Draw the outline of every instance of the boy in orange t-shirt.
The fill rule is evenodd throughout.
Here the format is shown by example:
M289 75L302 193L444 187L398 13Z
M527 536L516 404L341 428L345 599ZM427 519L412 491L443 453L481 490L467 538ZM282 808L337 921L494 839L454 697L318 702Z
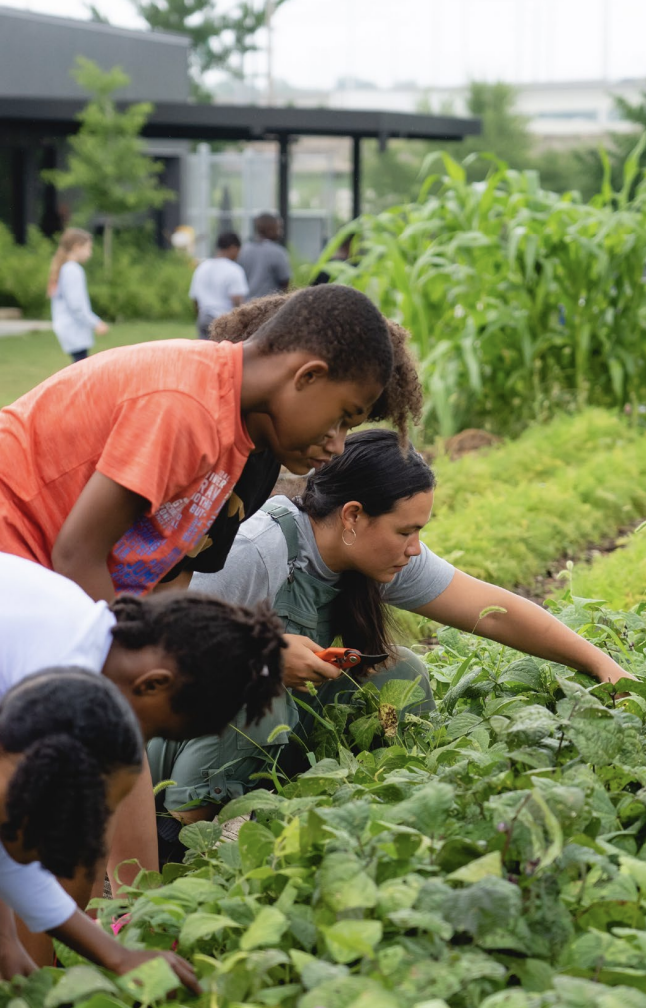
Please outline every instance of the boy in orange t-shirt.
M349 288L333 285L299 291L244 344L173 340L109 350L55 375L0 412L0 550L33 559L77 581L93 598L110 600L117 592L148 592L204 535L227 499L251 451L268 448L280 454L319 444L332 454L342 450L347 429L364 420L392 374L393 350L385 320L365 296Z

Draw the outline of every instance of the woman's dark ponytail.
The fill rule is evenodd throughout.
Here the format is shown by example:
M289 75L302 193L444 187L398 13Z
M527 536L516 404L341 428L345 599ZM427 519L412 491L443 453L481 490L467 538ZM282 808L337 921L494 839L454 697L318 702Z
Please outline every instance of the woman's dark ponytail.
M348 436L343 453L309 476L302 496L293 502L315 522L322 522L334 515L349 501L358 501L368 516L374 518L391 512L400 501L435 488L435 476L423 458L409 442L402 450L399 437L392 431L384 429L371 429ZM355 647L369 654L389 653L397 629L396 620L382 600L381 586L358 571L345 571L340 582L341 592L332 608L332 628L335 635L341 637L345 646Z
M9 782L5 802L6 818L0 831L0 838L11 842L20 835L23 848L34 850L42 864L56 875L71 878L80 866L91 872L104 853L104 837L109 814L106 791L107 779L116 769L140 770L143 758L143 743L138 725L129 705L114 685L103 677L80 669L53 668L26 678L6 694L0 705L0 745L7 753L19 753L22 757Z

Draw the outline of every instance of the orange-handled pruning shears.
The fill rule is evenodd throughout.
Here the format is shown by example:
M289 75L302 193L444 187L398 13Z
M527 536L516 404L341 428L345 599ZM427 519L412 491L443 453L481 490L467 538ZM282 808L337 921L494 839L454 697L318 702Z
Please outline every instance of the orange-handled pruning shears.
M356 649L350 648L338 648L332 647L316 653L317 657L344 670L355 668L362 665L368 667L372 667L384 661L389 657L388 654L368 655L362 653Z

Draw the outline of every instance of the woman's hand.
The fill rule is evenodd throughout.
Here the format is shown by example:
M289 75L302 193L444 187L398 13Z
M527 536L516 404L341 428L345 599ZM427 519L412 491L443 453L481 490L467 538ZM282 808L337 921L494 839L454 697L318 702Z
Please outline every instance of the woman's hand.
M94 331L97 336L103 336L107 334L110 328L105 322L101 321L97 323Z
M328 680L338 678L342 671L335 666L317 657L316 652L323 651L322 647L307 637L301 635L285 634L284 638L287 643L287 648L283 653L283 681L286 686L301 692L308 692L307 683L311 681L315 686L320 685Z
M520 651L550 661L565 665L595 677L601 682L615 683L623 678L634 679L633 675L627 672L604 651L569 628L540 606L513 593L474 578L457 569L451 583L435 600L415 610L419 614L444 624L494 640Z

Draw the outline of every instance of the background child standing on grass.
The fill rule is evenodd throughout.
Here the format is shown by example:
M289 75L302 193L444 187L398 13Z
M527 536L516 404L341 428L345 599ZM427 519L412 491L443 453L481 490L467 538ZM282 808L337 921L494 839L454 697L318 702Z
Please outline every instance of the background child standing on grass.
M86 358L89 350L94 344L93 334L106 335L109 327L92 311L87 289L85 273L82 265L91 257L93 248L91 234L79 228L68 228L62 234L50 268L47 293L51 299L53 329L63 350L70 355L73 363Z

